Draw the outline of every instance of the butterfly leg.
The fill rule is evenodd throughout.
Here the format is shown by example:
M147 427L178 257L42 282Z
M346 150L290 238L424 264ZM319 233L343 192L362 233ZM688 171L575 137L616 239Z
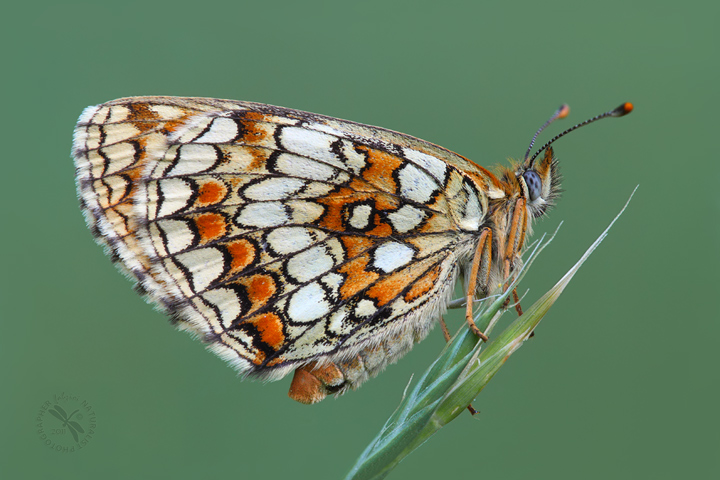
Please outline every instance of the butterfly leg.
M488 338L475 324L473 318L473 306L478 276L482 274L482 287L487 287L489 280L491 262L492 244L492 234L491 229L486 228L481 233L473 260L470 275L466 300L466 320L471 331L487 342ZM466 407L472 416L476 415L478 412L471 404Z
M447 343L451 340L451 336L448 329L443 317L441 316L439 320L439 321L443 335Z
M520 299L517 293L517 289L515 288L512 293L513 295L513 299L515 304L515 308L518 315L518 316L522 316L523 312L522 308L520 304Z
M492 252L492 233L490 228L485 228L480 235L474 256L471 268L466 299L466 320L471 331L487 342L488 338L475 324L473 318L473 307L478 278L480 276L482 281L481 286L485 291L489 280Z
M439 322L440 322L441 327L442 331L445 338L446 342L450 342L452 338L449 332L446 324L444 320L441 315ZM467 408L471 415L475 415L480 412L478 412L471 404L467 406Z
M520 299L517 293L517 289L515 288L512 293L513 294L513 298L515 305L515 309L519 317L523 315L523 310L520 304ZM529 338L534 337L535 334L534 330L530 333Z
M510 275L510 269L513 262L522 247L524 243L527 226L527 217L526 202L524 198L520 198L516 203L512 218L510 231L507 242L504 258L504 276L507 280ZM514 288L512 293L516 311L520 317L523 313L516 287Z

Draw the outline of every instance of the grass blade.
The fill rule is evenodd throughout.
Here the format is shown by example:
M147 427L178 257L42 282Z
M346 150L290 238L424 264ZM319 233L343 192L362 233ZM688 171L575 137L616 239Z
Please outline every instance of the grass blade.
M636 187L624 207L578 261L554 286L502 332L486 344L479 341L464 325L410 391L376 437L361 455L347 476L345 480L375 480L384 478L402 459L425 442L432 435L455 418L472 402L510 356L521 346L556 301L575 274L607 235L610 229L626 209L635 192ZM488 333L501 311L506 298L521 279L539 253L553 239L554 235L549 239L542 238L530 255L524 267L513 280L505 293L492 302L487 301L482 305L476 319L477 326Z

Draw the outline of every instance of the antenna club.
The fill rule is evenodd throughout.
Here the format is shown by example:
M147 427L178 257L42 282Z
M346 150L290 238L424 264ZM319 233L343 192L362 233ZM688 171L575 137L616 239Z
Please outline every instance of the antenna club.
M556 119L566 115L569 111L569 107L566 105L561 106L554 116L536 133L525 156L527 168L531 168L535 159L540 153L560 138L577 129L601 119L609 117L620 117L629 114L634 108L631 102L625 102L615 109L602 114L575 125L552 138L536 151L534 155L528 159L530 151L538 134L551 122Z
M569 114L570 110L568 104L562 104L548 120L537 130L530 143L523 158L526 163L532 148L537 137L545 128L556 120L564 118ZM532 161L527 165L532 166Z
M632 103L628 102L625 102L618 107L614 110L612 111L611 115L617 117L623 116L628 114L633 111L634 107Z

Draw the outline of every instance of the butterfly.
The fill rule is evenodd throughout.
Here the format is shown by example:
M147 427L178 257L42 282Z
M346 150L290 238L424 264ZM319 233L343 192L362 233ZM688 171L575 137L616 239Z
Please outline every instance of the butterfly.
M472 321L473 303L506 280L520 265L520 256L533 219L542 216L560 195L560 177L553 151L548 141L532 158L527 151L524 160L495 174L449 150L401 133L306 112L251 102L213 99L151 96L124 98L84 109L75 129L73 147L78 195L90 230L144 296L168 314L175 325L198 336L242 374L275 381L294 371L289 396L302 403L313 403L356 387L404 355L441 319L459 276L466 278L466 317L471 330L486 339ZM633 106L629 103L580 124L562 134L603 117L627 115ZM569 111L563 105L536 134Z

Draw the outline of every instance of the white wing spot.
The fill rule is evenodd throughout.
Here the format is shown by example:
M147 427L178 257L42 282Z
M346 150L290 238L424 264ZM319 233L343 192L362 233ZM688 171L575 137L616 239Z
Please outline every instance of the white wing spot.
M375 250L373 263L375 267L387 273L389 273L411 262L414 254L414 250L405 244L396 242L389 242L380 246Z
M366 228L369 224L370 220L370 215L372 212L372 207L369 205L359 205L352 209L351 216L349 220L349 224L354 228L358 229L362 229Z
M218 249L212 248L205 248L178 255L174 258L183 265L189 271L192 281L192 285L195 292L199 292L205 289L222 274L225 265L223 255Z
M167 240L166 246L168 253L173 254L177 253L191 246L195 236L185 221L175 220L162 220L157 222L158 227L162 230Z
M234 291L224 288L219 288L217 289L209 290L202 295L203 299L217 307L220 313L223 324L226 328L230 328L232 323L242 312L242 306Z
M483 215L479 199L476 193L466 185L465 190L467 195L467 199L464 208L464 214L459 222L459 226L464 229L474 231L479 229Z
M176 164L164 175L172 176L190 175L205 171L213 166L217 160L217 154L214 148L209 145L186 144L181 146L177 152L178 158Z
M278 172L286 175L320 181L326 181L332 178L336 173L336 169L330 166L299 156L285 153L278 156L275 166Z
M320 279L322 283L331 289L336 294L343 282L343 278L341 275L334 273L329 273Z
M103 131L105 135L102 143L104 145L109 145L133 139L142 133L136 126L130 123L108 124L107 123L103 125Z
M121 105L112 106L109 110L109 117L102 122L105 123L117 123L125 121L128 117L130 113L129 109L126 107Z
M307 128L297 127L286 127L282 129L281 138L282 145L289 151L307 157L319 160L323 162L328 163L342 169L345 167L338 157L333 153L331 144L339 139L336 137Z
M179 119L184 116L186 112L181 108L168 105L156 104L149 104L148 106L150 110L154 112L157 116L166 120L170 120Z
M284 205L279 202L266 202L262 203L250 204L243 208L236 218L236 221L242 225L261 228L279 226L287 223L289 219Z
M423 211L410 205L404 205L404 206L388 215L388 218L392 224L393 228L400 233L405 233L414 229L422 222L426 215Z
M269 245L272 249L280 255L290 254L303 249L309 246L313 243L313 239L307 229L302 227L283 227L274 230L268 234L266 238Z
M296 292L291 298L289 303L287 312L292 321L301 323L313 321L326 315L330 312L330 307L323 289L316 281L303 287Z
M158 182L159 189L162 194L162 200L159 204L159 208L158 217L170 215L186 207L193 195L193 188L186 182L179 179L165 179ZM157 201L161 201L158 197Z
M194 143L209 143L214 144L223 143L227 143L235 139L238 135L238 127L235 121L231 119L223 117L218 117L213 120L208 131L194 141Z
M354 312L357 317L367 317L372 315L378 310L372 301L365 299L358 301Z
M398 176L400 183L400 194L404 197L419 203L428 203L432 197L434 192L437 188L436 181L426 173L415 166L415 165L409 164L399 171Z
M101 148L103 155L109 159L109 164L103 175L105 176L114 174L119 171L132 165L135 161L135 148L129 143L123 142L120 143ZM97 173L96 177L100 177L101 175Z
M444 185L446 176L447 168L446 164L442 161L435 157L409 148L404 148L403 150L405 155L408 159L426 170L439 181L440 186Z
M362 154L357 152L354 147L354 144L346 140L342 140L342 151L345 158L347 162L347 166L351 168L354 173L359 174L366 166L366 156Z
M303 180L295 178L276 178L267 179L251 185L245 189L243 193L246 198L257 201L278 200L285 199L299 190L307 183Z
M345 324L345 320L348 316L348 312L345 306L332 314L329 319L328 324L328 328L336 334L339 335L350 333L352 325Z
M300 224L311 224L317 221L317 220L325 211L323 206L313 201L295 200L297 201L290 201L285 205L290 209L293 223Z
M287 272L298 281L303 283L324 274L334 267L334 263L333 258L327 254L325 250L322 246L318 245L294 256L287 262Z

